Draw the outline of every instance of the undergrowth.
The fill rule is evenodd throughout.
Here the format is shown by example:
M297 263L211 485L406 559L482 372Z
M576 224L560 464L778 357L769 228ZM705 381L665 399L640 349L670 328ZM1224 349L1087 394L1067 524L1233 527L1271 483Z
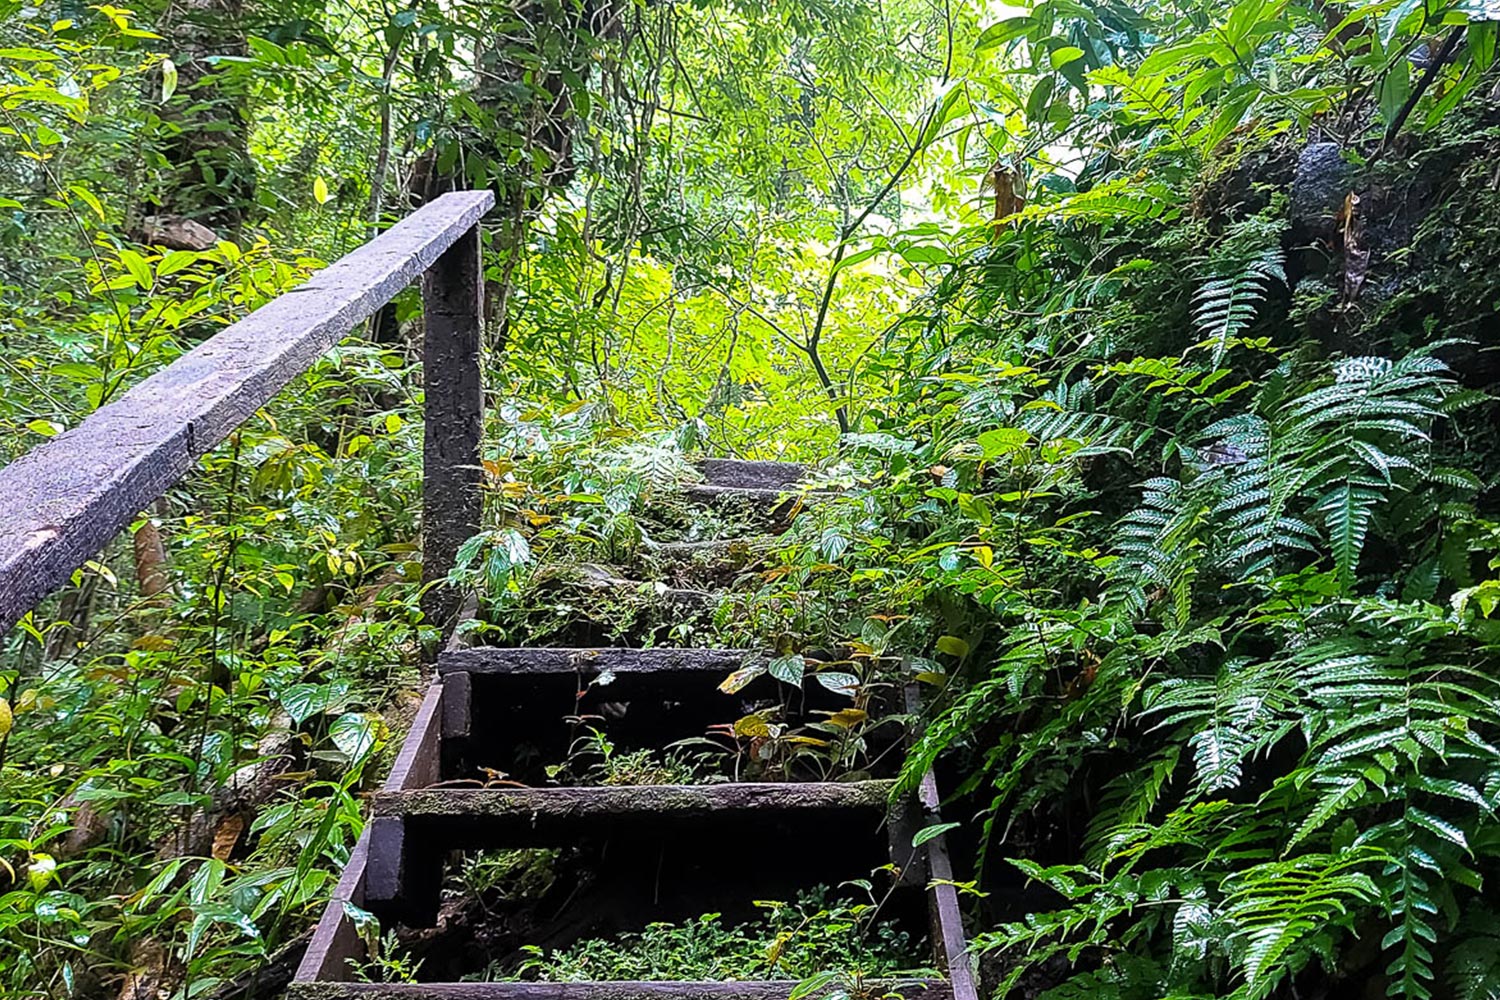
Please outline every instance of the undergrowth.
M725 981L776 979L803 980L831 970L856 980L920 974L925 967L924 941L879 916L874 903L851 902L825 887L800 893L792 902L757 901L761 916L740 923L726 923L720 914L712 913L680 923L653 923L640 930L580 941L566 947L547 951L528 945L527 956L512 968L493 966L476 978L486 981L684 980Z

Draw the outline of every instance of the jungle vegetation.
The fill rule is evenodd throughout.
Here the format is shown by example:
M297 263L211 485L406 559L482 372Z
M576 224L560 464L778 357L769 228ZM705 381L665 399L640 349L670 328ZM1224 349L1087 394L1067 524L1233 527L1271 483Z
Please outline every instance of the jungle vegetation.
M908 786L933 762L949 777L977 959L995 998L1500 997L1500 910L1486 892L1500 874L1500 517L1494 396L1500 314L1500 11L1484 0L623 0L184 0L120 5L0 0L0 462L15 458L446 188L491 186L500 202L486 224L489 519L458 574L486 594L475 630L522 642L574 620L540 575L560 551L625 561L668 532L644 514L698 454L806 461L841 492L783 535L737 606L636 639L763 644L798 681L834 646L916 677L929 695L901 777ZM292 943L320 910L363 822L360 799L400 743L435 627L419 613L420 304L411 292L327 356L3 640L0 657L0 996L206 997ZM606 782L623 765L697 774L697 758L628 761L601 751L578 769ZM751 938L711 923L657 937L743 949ZM823 757L823 774L866 763Z

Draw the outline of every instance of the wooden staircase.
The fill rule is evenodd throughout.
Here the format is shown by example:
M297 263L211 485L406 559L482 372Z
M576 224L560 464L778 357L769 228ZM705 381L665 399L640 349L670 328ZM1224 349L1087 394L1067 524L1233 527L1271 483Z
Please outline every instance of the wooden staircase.
M759 653L718 649L451 649L444 653L400 753L289 990L293 997L452 998L456 1000L789 1000L794 982L356 983L351 962L366 958L355 920L372 911L387 923L428 924L439 907L444 864L460 848L594 844L623 902L645 908L674 893L684 913L703 914L721 882L768 858L765 885L797 875L812 883L864 876L884 862L896 865L907 894L925 895L936 961L944 977L862 984L857 994L927 1000L977 1000L946 846L941 835L914 847L914 834L936 823L938 794L928 774L915 801L889 805L889 781L577 788L488 786L472 779L477 763L503 745L506 730L543 716L549 691L576 700L607 669L611 699L666 700L662 723L704 725L734 711L721 704L715 718L693 718L722 677ZM484 399L482 219L495 203L489 190L445 194L285 294L221 331L86 418L0 470L0 628L12 625L55 589L320 356L415 280L421 280L424 320L423 609L429 621L453 621L461 596L444 584L460 546L480 528L482 508L480 449ZM803 470L785 464L709 461L685 498L724 511L759 511L761 520L788 522L808 498L795 486Z
M891 803L891 780L572 787L527 787L474 780L480 766L514 750L516 732L549 713L549 705L580 703L605 673L613 704L666 704L672 711L648 725L698 727L723 719L694 717L694 707L715 696L720 679L765 655L748 649L592 649L463 647L449 643L384 787L372 799L373 812L289 989L289 996L305 1000L357 997L481 1000L787 1000L799 986L796 981L680 982L355 982L350 964L366 957L353 917L363 910L376 914L385 925L431 926L439 914L445 863L454 851L604 844L604 864L619 867L623 896L645 909L664 893L698 904L693 913L714 909L715 872L755 863L757 850L768 856L772 872L789 867L816 873L820 882L861 877L887 858L900 872L898 892L924 897L936 965L945 976L860 983L860 996L902 996L910 1000L978 1000L947 849L941 834L913 848L913 834L938 822L936 783L928 774L915 801ZM685 489L688 501L715 506L750 505L787 520L801 507L801 467L790 464L715 460L701 463L704 482Z

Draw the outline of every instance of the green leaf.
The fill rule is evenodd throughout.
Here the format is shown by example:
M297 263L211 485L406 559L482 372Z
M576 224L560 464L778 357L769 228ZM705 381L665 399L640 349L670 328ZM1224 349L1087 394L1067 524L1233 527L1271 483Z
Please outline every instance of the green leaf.
M1025 448L1031 438L1031 434L1022 428L1004 427L982 432L977 439L986 460L1006 455Z
M1007 19L988 26L981 34L976 42L976 52L982 52L988 49L997 47L1025 36L1038 27L1038 22L1033 16L1023 15Z
M935 648L939 651L961 659L968 655L970 648L968 643L962 639L951 635L943 635L936 640Z
M926 827L918 831L912 838L912 848L918 848L935 838L951 830L959 828L962 824L955 822L947 822Z
M382 724L380 717L371 713L346 713L335 719L330 728L330 737L337 748L348 757L351 763L358 763L372 750L378 739L379 728Z
M853 697L857 692L860 685L860 679L852 673L837 671L825 671L816 673L814 677L820 684L829 690L842 695Z
M833 271L837 272L849 268L886 251L884 247L871 247L848 255L840 259Z
M1083 49L1073 46L1063 46L1052 50L1049 54L1049 61L1052 68L1059 69L1082 58L1084 54Z
M1406 58L1400 57L1390 66L1379 88L1379 107L1382 120L1388 125L1393 123L1404 105L1411 91L1410 64Z
M151 267L140 254L133 250L127 248L123 248L118 251L118 258L120 263L129 274L136 285L144 290L148 290L153 286L154 281Z
M1467 30L1467 38L1472 62L1476 70L1481 73L1485 72L1494 62L1496 50L1497 32L1500 32L1500 24L1493 20L1472 23Z
M759 664L754 664L735 671L728 676L717 688L725 694L734 694L741 690L753 681L766 673L766 666Z
M61 58L57 53L26 46L0 48L0 59L7 59L19 61L51 61Z
M38 418L27 422L26 427L35 433L47 437L55 436L64 430L63 426L55 422Z
M788 1000L803 1000L836 981L840 974L835 971L824 970L816 973L798 982L789 993Z
M179 272L196 263L199 258L199 254L193 251L181 250L173 250L165 255L157 265L156 271L158 278L170 275Z
M86 204L96 215L101 222L105 219L104 209L100 201L88 188L81 184L71 184L68 190Z
M164 103L171 99L177 88L179 80L178 70L173 60L165 57L160 64L162 79L161 94L160 101Z
M784 683L797 687L801 686L805 672L805 661L802 655L794 653L777 657L769 662L767 669L771 676Z
M338 708L348 696L351 685L349 681L340 679L326 684L305 683L293 685L282 692L279 699L282 706L295 723L299 725L314 715Z

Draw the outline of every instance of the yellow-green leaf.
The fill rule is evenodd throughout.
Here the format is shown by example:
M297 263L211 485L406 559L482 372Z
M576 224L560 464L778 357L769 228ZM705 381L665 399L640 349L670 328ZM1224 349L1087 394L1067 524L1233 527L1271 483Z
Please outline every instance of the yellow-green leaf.
M949 635L943 635L936 642L936 650L960 658L965 657L969 651L969 646L967 642L957 637Z
M105 216L103 207L98 198L86 187L80 184L74 184L69 186L69 191L83 201L93 210L100 220L104 221Z
M55 436L63 431L63 426L55 422L42 419L33 419L26 424L27 428L35 433L47 437Z
M177 89L179 78L178 70L173 60L169 58L164 58L161 63L162 82L161 99L163 103L169 100Z
M136 285L144 290L150 288L153 283L152 269L140 254L127 248L122 248L118 253L118 258L120 263L130 275Z
M327 183L321 176L315 179L313 187L313 194L314 198L319 205L325 204L330 200L331 196Z

